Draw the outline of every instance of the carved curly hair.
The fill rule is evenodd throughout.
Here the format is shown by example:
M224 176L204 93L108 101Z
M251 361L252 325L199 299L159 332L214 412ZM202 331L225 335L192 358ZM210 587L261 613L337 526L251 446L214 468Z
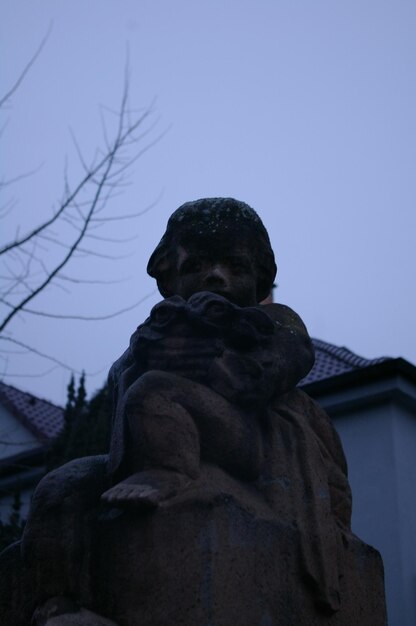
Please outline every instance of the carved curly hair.
M205 198L183 204L171 215L164 235L149 259L147 270L148 274L156 279L160 293L165 297L174 295L170 287L172 276L176 270L178 246L194 246L211 239L220 246L224 241L230 248L234 240L237 245L245 244L254 261L257 278L257 302L261 301L267 297L271 290L277 269L268 234L259 216L250 206L243 202L230 198Z

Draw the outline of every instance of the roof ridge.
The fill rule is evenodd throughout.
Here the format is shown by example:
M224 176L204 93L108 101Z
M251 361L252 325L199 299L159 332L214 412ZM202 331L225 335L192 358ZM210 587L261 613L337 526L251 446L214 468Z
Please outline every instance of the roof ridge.
M48 401L0 381L0 401L22 425L29 429L32 434L43 442L52 438L60 432L64 418L64 409Z
M0 381L0 394L2 391L1 386L6 387L13 390L19 394L25 395L35 399L36 401L40 401L49 405L57 409L64 410L64 407L54 403L51 401L33 394L33 393L27 391L23 391L23 390L18 388L13 385L8 384L3 381Z
M379 357L372 359L365 358L356 354L344 346L338 346L334 344L331 344L320 339L312 338L312 342L317 349L322 351L355 368L360 368L379 363L389 359L392 357Z

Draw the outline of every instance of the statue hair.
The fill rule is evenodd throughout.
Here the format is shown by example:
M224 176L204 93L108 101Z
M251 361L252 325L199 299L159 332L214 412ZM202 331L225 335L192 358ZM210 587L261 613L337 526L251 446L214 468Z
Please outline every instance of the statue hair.
M272 288L277 269L268 234L258 214L246 203L230 198L206 198L186 203L179 207L171 216L168 221L166 231L158 245L150 257L147 268L148 274L156 279L159 290L163 297L170 297L174 294L170 285L176 268L178 247L195 246L198 240L203 244L204 240L212 239L219 243L225 241L232 246L233 238L236 244L247 246L247 250L253 257L257 278L257 302L262 301L268 296Z

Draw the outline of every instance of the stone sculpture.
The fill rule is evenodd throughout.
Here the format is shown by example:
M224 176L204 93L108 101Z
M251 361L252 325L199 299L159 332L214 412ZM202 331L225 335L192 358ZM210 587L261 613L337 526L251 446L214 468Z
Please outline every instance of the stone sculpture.
M321 624L332 626L381 626L386 623L381 559L376 551L358 540L350 531L351 498L343 450L327 415L296 386L313 365L313 347L301 319L289 308L279 304L259 305L271 289L277 268L267 233L257 214L245 204L227 197L186 203L171 216L165 235L149 260L148 273L155 277L164 300L153 308L149 318L133 334L128 351L113 365L108 378L114 401L112 442L109 457L92 457L75 461L47 475L37 489L23 540L1 555L0 573L9 580L0 596L7 626L27 624L74 624L96 626L113 622L121 626L164 626L170 624L226 626L311 626Z

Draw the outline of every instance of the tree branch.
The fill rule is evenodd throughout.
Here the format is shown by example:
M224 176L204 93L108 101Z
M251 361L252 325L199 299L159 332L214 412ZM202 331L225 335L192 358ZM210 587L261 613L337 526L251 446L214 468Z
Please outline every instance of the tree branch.
M54 319L66 319L88 321L100 321L110 319L132 310L136 308L155 294L157 291L156 289L151 292L134 303L128 306L108 314L97 316L89 316L66 314L57 314L44 311L39 311L24 307L21 312ZM14 308L13 305L5 300L2 300L4 304L10 308Z
M0 98L0 108L4 106L5 104L12 96L17 90L21 84L27 74L39 56L43 49L50 35L52 28L52 23L51 23L46 34L42 40L40 44L34 54L26 65L21 73L11 88L4 96Z

